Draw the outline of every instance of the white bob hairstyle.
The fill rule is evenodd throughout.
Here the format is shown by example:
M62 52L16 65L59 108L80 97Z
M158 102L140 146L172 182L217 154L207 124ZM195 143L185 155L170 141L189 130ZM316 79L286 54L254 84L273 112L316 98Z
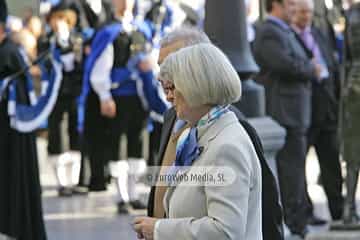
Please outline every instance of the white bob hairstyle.
M208 43L202 43L183 48L169 55L162 64L160 70L160 77L165 77L167 81L174 83L176 90L180 92L184 97L187 103L191 107L197 107L203 105L225 105L230 104L239 100L241 96L241 84L239 76L228 59L223 52L212 44Z

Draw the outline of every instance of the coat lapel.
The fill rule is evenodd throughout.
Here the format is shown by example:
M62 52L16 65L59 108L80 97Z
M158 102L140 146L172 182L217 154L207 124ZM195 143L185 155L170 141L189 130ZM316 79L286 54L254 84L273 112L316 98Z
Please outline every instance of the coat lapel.
M207 152L209 148L209 144L218 136L220 132L228 126L235 123L238 123L238 120L236 116L233 112L230 111L227 113L213 124L209 126L207 126L203 129L199 129L199 141L198 143L200 148L202 148L200 155L194 162L195 163ZM178 186L171 186L173 187L168 187L164 197L164 205L167 218L169 215L169 209L170 201L177 187ZM192 168L190 167L189 167L186 172L190 170Z
M164 124L162 130L161 137L161 141L160 139L161 144L159 148L159 164L161 167L167 145L171 134L174 123L176 119L176 113L173 107L172 109L169 109L164 119Z
M314 38L319 47L321 53L323 58L326 63L328 68L330 72L334 64L333 59L331 55L329 55L329 50L332 48L329 48L326 40L324 36L318 31L314 28L312 28L311 31Z
M293 33L300 46L301 46L309 59L312 59L314 56L312 52L305 44L303 40L299 35L299 34L294 31L293 32Z

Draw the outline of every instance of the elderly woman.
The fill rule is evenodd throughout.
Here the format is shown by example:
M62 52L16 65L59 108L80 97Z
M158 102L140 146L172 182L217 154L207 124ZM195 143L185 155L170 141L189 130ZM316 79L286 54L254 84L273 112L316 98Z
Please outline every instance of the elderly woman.
M175 186L168 187L163 201L167 218L161 219L142 217L136 218L134 222L134 228L140 238L160 240L194 240L223 240L227 239L236 240L262 240L261 213L261 171L258 159L250 139L246 132L239 123L234 113L228 110L229 104L238 101L241 95L241 82L236 72L227 58L219 49L210 44L198 44L180 50L168 56L161 66L160 75L165 76L174 83L174 103L179 123L184 120L189 129L182 132L177 144L175 166L190 166L190 171L196 167L230 167L236 175L233 182L219 186L204 184L189 186L182 182Z

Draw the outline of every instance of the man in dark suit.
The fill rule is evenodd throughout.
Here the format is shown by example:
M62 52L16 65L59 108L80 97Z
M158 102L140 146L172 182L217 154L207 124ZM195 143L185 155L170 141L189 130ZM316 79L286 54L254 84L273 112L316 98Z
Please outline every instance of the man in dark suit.
M278 196L278 191L274 176L264 157L262 146L259 138L255 130L245 119L242 113L232 105L230 108L237 116L240 122L249 135L253 143L261 164L262 170L262 204L263 226L263 240L283 240L282 221L282 211ZM170 54L184 47L200 43L211 42L206 35L198 30L184 27L176 30L169 34L162 40L159 59L159 64ZM163 168L172 164L175 158L174 146L176 142L172 133L173 126L176 120L176 113L172 107L164 116L164 123L161 137L159 153L159 165ZM148 207L148 216L158 218L164 218L164 210L162 204L163 197L166 187L154 186L151 190ZM159 79L162 85L166 94L167 100L173 102L173 92L174 86L164 79Z
M337 135L337 126L338 100L335 93L336 80L338 82L339 70L337 61L335 58L335 50L331 46L328 39L319 29L312 25L312 21L314 10L314 4L313 0L297 0L297 8L294 20L293 28L299 36L304 45L311 53L318 63L322 65L322 73L320 77L317 81L312 81L312 114L311 125L308 134L308 146L314 146L317 154L320 166L322 183L327 197L331 215L334 220L339 220L342 216L343 203L342 190L342 177L339 156L339 143ZM306 191L308 202L308 211L310 223L316 223L313 211L311 200Z
M281 197L284 209L285 218L285 222L292 234L294 234L304 237L307 231L306 227L307 223L306 212L304 201L305 183L305 162L307 147L306 136L307 130L310 124L311 104L311 80L318 77L320 70L320 66L313 61L296 38L295 34L289 25L295 10L296 4L295 0L267 0L266 7L269 15L266 21L259 28L257 32L253 47L255 58L261 69L258 78L261 83L265 86L266 95L267 113L280 123L286 129L287 133L284 146L279 152L277 156L277 163Z

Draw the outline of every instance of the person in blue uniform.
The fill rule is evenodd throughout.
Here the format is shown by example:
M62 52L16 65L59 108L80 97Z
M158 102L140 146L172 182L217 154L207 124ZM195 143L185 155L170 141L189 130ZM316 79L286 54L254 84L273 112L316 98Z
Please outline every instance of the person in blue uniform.
M134 20L133 13L134 0L113 0L114 10L114 22L106 26L97 33L92 43L91 52L86 61L85 68L83 92L79 100L80 105L79 130L84 132L84 136L88 144L87 151L89 155L91 173L89 191L105 191L109 175L107 166L112 161L111 174L117 178L117 184L119 193L118 206L119 213L128 213L127 202L135 209L146 207L140 202L135 190L135 178L144 162L142 158L142 148L141 133L150 110L161 114L166 110L166 106L158 94L159 87L153 73L151 61L147 56L149 49L151 37L151 30L142 22ZM127 159L119 162L119 140L123 133L127 139ZM81 115L85 116L83 124Z
M2 239L3 235L19 240L46 240L46 235L42 212L41 193L35 135L33 132L23 133L13 128L10 122L9 113L9 108L13 107L9 102L9 93L8 88L0 88L1 92L0 105L0 238ZM14 76L26 68L25 62L23 60L16 45L10 39L6 32L5 25L7 14L7 9L5 0L0 0L0 54L1 58L0 65L0 86L4 86L5 79L10 76ZM15 85L17 94L15 101L24 104L30 104L30 100L26 90L25 75L20 75L12 80Z
M78 16L76 6L70 1L63 0L53 7L48 15L48 21L52 30L52 34L49 40L55 39L55 43L56 51L59 53L62 64L62 83L58 95L57 101L48 121L49 132L48 145L49 160L54 164L59 185L58 192L60 196L70 196L74 191L74 187L77 182L80 169L80 147L79 138L77 130L77 98L81 92L83 63L82 50L83 39L76 27L78 20ZM68 120L69 152L62 144L65 137L62 133L61 128L61 123L66 112L68 115Z
M80 19L80 24L81 24L83 28L89 28L98 29L106 24L108 24L111 19L112 15L111 6L107 1L101 0L81 0L77 2L80 4L79 10L80 9L82 19Z

